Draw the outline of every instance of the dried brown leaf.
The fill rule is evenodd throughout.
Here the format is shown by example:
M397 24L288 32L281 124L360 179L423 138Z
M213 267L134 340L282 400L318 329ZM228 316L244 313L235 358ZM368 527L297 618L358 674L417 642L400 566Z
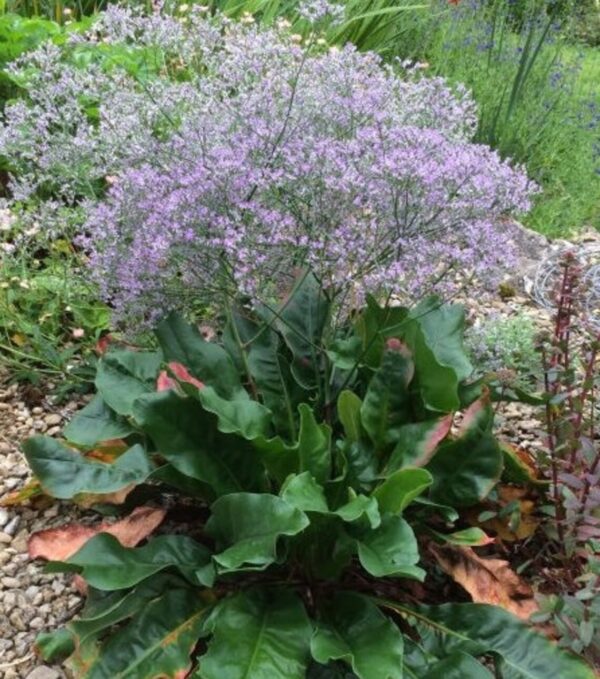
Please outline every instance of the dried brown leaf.
M31 537L28 544L28 550L30 558L43 558L49 560L64 561L74 554L92 537L101 532L109 533L118 539L121 544L126 547L133 547L153 532L164 519L166 512L163 508L143 507L138 507L128 516L121 520L114 523L104 522L96 526L86 526L79 524L72 524L54 529L49 529L35 533Z
M530 587L511 568L508 562L500 559L479 557L470 547L462 547L451 545L441 547L431 544L430 549L442 569L469 593L474 602L497 605L512 613L523 620L528 620L532 614L539 610Z

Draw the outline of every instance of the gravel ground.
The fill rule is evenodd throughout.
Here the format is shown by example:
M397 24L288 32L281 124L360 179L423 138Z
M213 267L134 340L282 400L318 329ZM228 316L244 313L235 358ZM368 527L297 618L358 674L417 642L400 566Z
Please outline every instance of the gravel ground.
M31 533L77 521L89 522L97 520L94 514L65 503L57 502L49 505L0 508L0 678L55 679L66 676L61 668L42 665L33 652L33 641L40 631L53 629L73 616L81 605L81 598L66 576L42 574L43 563L29 561L27 554L27 541ZM81 404L74 401L58 407L41 392L8 384L7 375L0 375L0 497L23 486L29 478L29 469L18 445L29 436L41 433L52 436L58 435L64 422ZM526 313L532 316L540 327L548 326L550 314L535 307L525 295L517 295L505 301L486 293L474 295L468 302L470 318L481 318L491 314L510 315ZM533 452L542 446L532 410L519 405L511 404L500 409L498 420L500 435L514 441ZM518 268L520 274L529 270L537 260L536 255L548 245L542 237L524 231L521 247L524 254Z
M66 676L60 669L40 665L33 652L33 641L40 631L53 629L71 618L81 604L81 597L71 585L68 577L42 574L42 564L29 561L27 554L27 541L30 534L43 529L58 526L81 518L81 512L71 505L57 502L49 506L36 508L26 506L5 508L0 508L0 677L7 679L26 677L30 679L55 679ZM0 497L23 486L29 478L29 469L18 444L29 436L42 433L53 436L59 434L63 420L79 407L74 401L58 409L45 398L33 407L28 392L11 385L0 387Z

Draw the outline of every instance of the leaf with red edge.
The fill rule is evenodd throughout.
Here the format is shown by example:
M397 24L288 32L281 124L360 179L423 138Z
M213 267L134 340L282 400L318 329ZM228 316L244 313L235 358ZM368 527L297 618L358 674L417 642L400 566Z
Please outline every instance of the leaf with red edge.
M457 435L459 437L466 435L471 430L475 427L482 427L482 422L490 420L491 412L489 409L490 401L489 389L484 387L480 398L475 401L464 411Z
M201 381L197 379L192 376L184 365L176 361L172 361L167 364L167 366L170 371L179 381L188 383L201 389L206 385Z
M161 508L145 507L138 507L128 516L121 520L111 524L104 522L96 526L85 526L81 524L72 524L58 528L41 531L33 534L28 542L28 550L30 558L43 558L49 560L64 561L77 552L90 538L99 533L105 532L115 536L124 547L134 547L154 531L163 520L167 511Z
M438 446L446 437L450 431L453 420L453 414L448 414L442 418L407 424L398 428L395 447L387 464L385 472L390 473L405 467L421 467L427 464L436 452Z
M110 344L113 340L111 334L106 334L101 337L97 342L93 350L100 356L106 353L108 349Z
M169 376L165 370L161 370L157 378L156 387L157 392L165 391L171 389L177 389L178 385L177 381Z

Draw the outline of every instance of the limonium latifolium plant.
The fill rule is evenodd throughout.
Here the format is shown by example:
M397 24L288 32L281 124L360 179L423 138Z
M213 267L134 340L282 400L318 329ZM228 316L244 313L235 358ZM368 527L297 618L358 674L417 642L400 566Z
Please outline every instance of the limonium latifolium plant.
M465 519L500 481L519 481L517 453L502 449L491 432L494 413L486 388L464 381L472 369L462 347L463 309L431 299L412 309L380 306L370 297L365 307L335 327L332 323L332 300L310 273L300 276L291 294L273 309L234 307L220 337L210 342L175 313L157 326L157 351L110 348L98 363L95 398L64 428L64 441L40 435L26 441L23 449L39 484L37 492L122 515L117 522L51 529L32 536L29 555L49 559L48 571L77 573L88 586L88 600L76 619L38 639L38 649L48 661L67 656L66 667L79 679L181 679L436 679L447 676L465 679L546 679L550 676L592 679L594 671L499 606L486 603L499 600L525 618L518 602L491 584L479 603L459 603L444 585L430 555L446 550L455 557L468 545L485 545L494 540ZM460 426L453 426L456 411L463 411ZM167 515L160 535L150 535ZM504 563L492 558L489 569Z
M302 42L282 28L267 30L193 12L186 22L158 15L147 17L112 7L84 37L77 35L67 47L46 46L17 63L12 72L28 91L29 98L10 105L0 140L0 151L14 163L13 193L21 201L57 196L72 205L85 202L87 216L80 242L89 254L93 275L106 299L113 303L115 317L151 326L168 311L219 293L242 293L254 299L274 294L296 268L309 267L335 299L360 303L366 292L393 294L409 299L450 288L456 271L488 274L511 262L508 215L527 210L534 187L521 168L513 167L488 148L470 141L476 126L475 106L467 91L395 66L384 66L376 55L359 53L351 46L330 50L316 38Z

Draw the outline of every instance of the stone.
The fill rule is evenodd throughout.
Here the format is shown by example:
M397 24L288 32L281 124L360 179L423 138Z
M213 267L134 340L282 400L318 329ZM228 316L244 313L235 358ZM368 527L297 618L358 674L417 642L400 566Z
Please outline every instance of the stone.
M59 425L62 421L62 417L58 414L54 413L45 416L44 421L49 427Z
M34 668L27 676L26 674L26 679L60 679L60 673L54 668L44 665Z
M19 610L15 610L10 614L9 618L9 622L13 625L16 630L21 631L26 631L27 628L25 623Z
M21 520L19 515L12 518L5 526L3 530L7 534L11 536L15 535L19 526Z

